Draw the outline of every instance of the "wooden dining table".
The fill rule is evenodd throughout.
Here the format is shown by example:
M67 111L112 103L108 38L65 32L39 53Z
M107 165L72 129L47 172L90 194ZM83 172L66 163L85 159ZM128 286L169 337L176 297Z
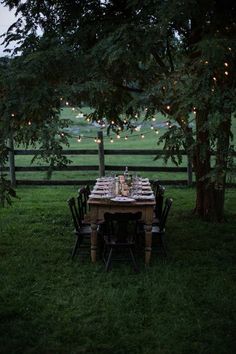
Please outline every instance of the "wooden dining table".
M92 231L91 234L91 258L92 262L96 262L97 250L97 233L99 224L104 221L104 214L107 212L111 213L122 212L126 213L129 212L133 213L138 212L142 212L142 222L144 223L145 241L145 264L148 265L150 261L152 246L152 232L153 214L153 210L155 205L155 201L153 193L150 188L150 198L147 196L142 199L137 197L136 199L131 198L127 198L120 196L114 198L104 197L99 198L92 192L88 200L89 210L89 219L91 226ZM97 190L96 185L94 190Z

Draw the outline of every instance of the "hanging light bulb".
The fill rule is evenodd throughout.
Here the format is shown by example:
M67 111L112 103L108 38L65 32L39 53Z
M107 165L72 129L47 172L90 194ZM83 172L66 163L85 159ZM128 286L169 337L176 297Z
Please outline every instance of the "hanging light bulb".
M72 111L76 110L74 109L76 108L72 107Z
M81 142L81 136L79 134L77 141L80 142Z
M125 139L126 140L128 140L128 136L126 134Z
M118 133L116 136L117 139L120 139L120 135Z
M28 121L28 125L30 126L32 124L31 121Z
M110 138L110 142L113 143L114 142L113 138Z
M13 117L16 115L13 113L10 115Z
M99 144L101 143L101 139L98 138L97 141L98 145Z
M65 104L68 106L69 104L68 100Z
M97 142L97 138L95 136L94 141L96 144Z
M144 139L145 135L144 137L144 134L141 134L141 138Z
M228 71L225 71L225 75L228 76L229 75Z
M154 117L153 116L152 121L156 121L156 118Z
M225 62L224 65L226 67L228 67L229 66L227 62Z
M151 128L152 131L154 128L152 124L150 128Z
M170 106L168 104L166 107L167 110L170 110Z
M159 132L156 128L155 133L158 134L159 134Z
M112 120L111 123L113 125L116 123Z

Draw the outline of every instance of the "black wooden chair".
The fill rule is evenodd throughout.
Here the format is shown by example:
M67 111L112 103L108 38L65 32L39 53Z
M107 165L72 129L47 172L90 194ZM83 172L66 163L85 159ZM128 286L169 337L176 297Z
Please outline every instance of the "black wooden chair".
M105 213L104 216L105 221L104 232L104 259L106 271L110 270L112 262L115 260L119 260L124 261L128 260L132 262L135 271L138 272L138 266L135 257L135 247L136 237L138 233L138 222L141 218L142 215L140 211L136 213Z
M155 197L154 218L153 225L159 225L163 210L164 198L165 191L165 187L160 184L159 181L154 181L153 184L154 193Z
M79 248L88 248L90 245L90 241L91 229L90 225L83 225L81 217L77 207L76 200L73 196L72 199L71 197L67 202L72 216L74 227L74 233L76 237L76 239L74 247L72 253L72 260ZM86 240L87 242L84 241Z
M90 193L90 189L88 185L84 187L83 187L80 189L77 197L78 209L79 214L82 222L83 222L85 217L87 214L89 210L89 207L87 203Z
M167 253L165 241L164 236L165 238L165 230L167 219L171 206L174 200L170 198L166 198L164 208L162 212L161 217L158 224L152 226L152 247L155 252L155 250L159 251L159 250L163 252L164 256L167 256Z

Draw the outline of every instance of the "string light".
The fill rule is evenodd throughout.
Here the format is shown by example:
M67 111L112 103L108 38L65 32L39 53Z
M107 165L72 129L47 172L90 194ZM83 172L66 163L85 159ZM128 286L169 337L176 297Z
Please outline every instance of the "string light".
M141 134L141 138L144 139L145 135L144 137L144 134Z
M30 126L32 124L31 121L28 121L28 125Z
M128 136L126 134L125 139L126 140L128 140Z
M110 142L113 143L114 142L113 138L110 138Z
M225 75L228 76L229 75L228 71L225 71Z
M225 62L224 65L226 67L228 67L229 66L227 62Z
M216 82L217 81L216 77L213 77L213 80Z
M170 110L170 106L168 104L166 108L168 110Z
M97 142L97 138L95 136L94 141L96 144Z
M10 115L13 117L16 115L13 113Z
M154 128L152 124L150 128L151 128L152 131Z
M158 134L159 134L159 132L156 128L155 133Z
M77 141L80 142L81 142L81 136L79 134Z
M208 63L207 59L205 62L206 66Z
M116 136L117 139L120 139L120 135L118 133Z
M69 103L69 102L65 102L65 103L68 107Z
M152 121L156 121L156 118L154 117L153 116Z

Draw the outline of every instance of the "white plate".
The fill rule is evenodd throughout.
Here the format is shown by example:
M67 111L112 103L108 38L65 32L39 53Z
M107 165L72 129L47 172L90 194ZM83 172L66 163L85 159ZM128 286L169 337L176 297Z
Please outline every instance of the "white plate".
M105 196L96 194L91 194L89 197L89 198L94 199L102 199L107 198Z
M134 196L136 200L154 200L155 199L153 194L149 195L140 195Z
M112 198L111 201L120 202L134 202L135 200L135 199L127 197L114 197L116 198Z

